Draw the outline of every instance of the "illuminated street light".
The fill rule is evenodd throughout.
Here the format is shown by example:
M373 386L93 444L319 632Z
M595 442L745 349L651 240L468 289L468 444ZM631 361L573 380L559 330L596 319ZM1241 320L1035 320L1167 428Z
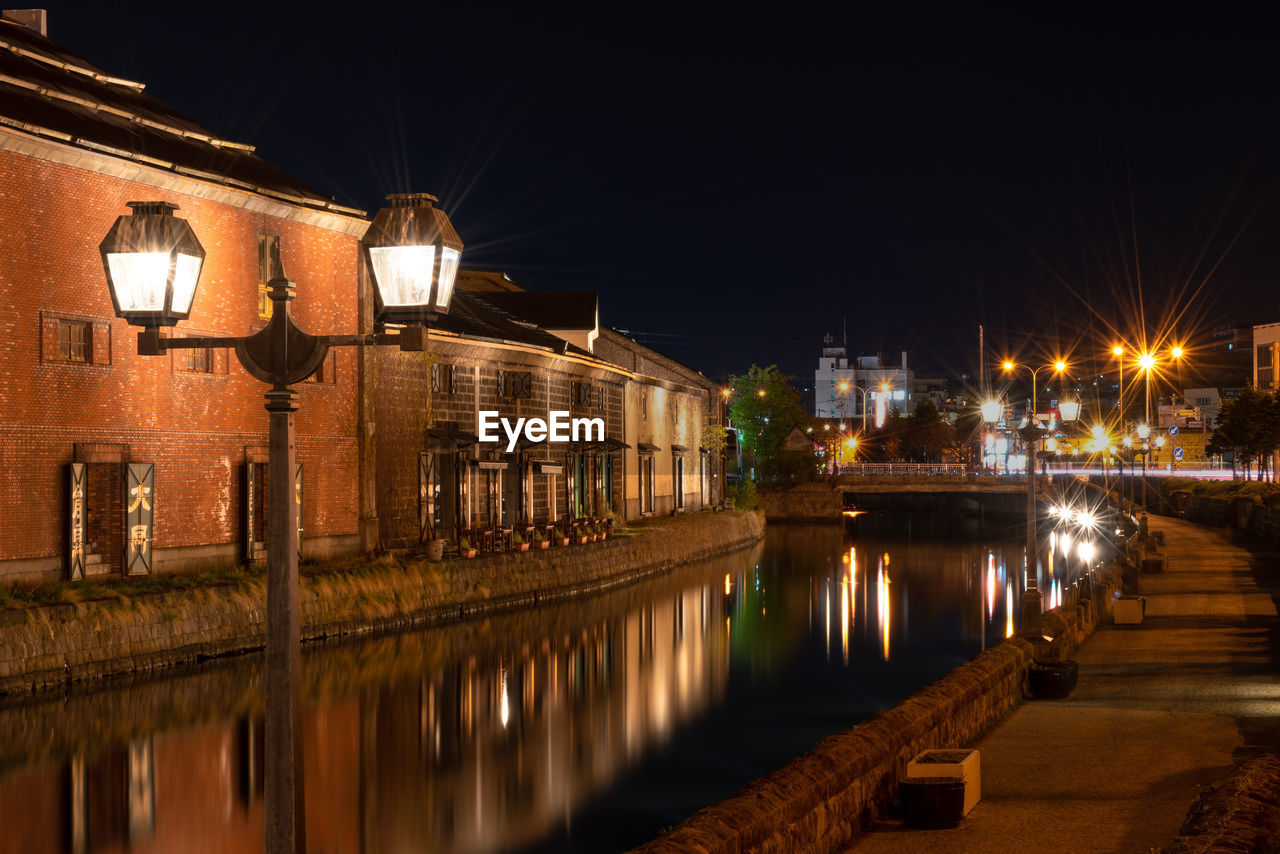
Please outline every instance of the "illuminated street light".
M1038 370L1052 368L1055 374L1061 374L1067 367L1065 360L1057 359L1054 363L1036 368L1024 365L1020 366L1010 361L1004 361L1004 369L1008 374L1020 367L1030 372L1032 384L1032 403L1025 424L1018 432L1026 443L1027 471L1027 498L1026 589L1023 596L1022 632L1030 636L1039 636L1039 622L1042 611L1041 597L1036 576L1037 570L1036 527L1036 450L1038 442L1047 432L1039 423L1036 417L1037 402Z
M427 340L426 323L448 312L462 244L444 212L431 207L436 198L423 194L387 196L392 207L379 211L360 246L373 279L377 321L412 324L394 333L314 336L298 328L289 314L296 287L282 276L269 282L273 312L265 327L249 336L161 337L158 331L190 317L205 254L188 222L173 215L178 206L164 201L130 202L131 215L119 217L101 243L100 252L115 313L143 330L138 335L138 355L157 356L178 349L232 348L249 375L272 386L265 396L269 420L265 739L265 847L268 852L291 852L299 849L301 817L295 796L302 778L300 607L298 584L298 516L294 419L297 395L292 386L315 374L332 347L398 344L403 351L424 351Z
M999 421L1002 413L1003 407L1001 402L995 399L986 401L981 404L981 409L982 417L984 422L993 424Z

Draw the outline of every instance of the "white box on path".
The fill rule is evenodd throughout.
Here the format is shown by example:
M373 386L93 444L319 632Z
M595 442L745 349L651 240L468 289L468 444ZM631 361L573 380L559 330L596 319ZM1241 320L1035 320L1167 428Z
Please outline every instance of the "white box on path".
M980 775L980 755L977 749L931 749L923 751L908 763L906 774L907 779L933 777L960 779L965 783L965 790L963 814L967 815L979 801L981 796Z

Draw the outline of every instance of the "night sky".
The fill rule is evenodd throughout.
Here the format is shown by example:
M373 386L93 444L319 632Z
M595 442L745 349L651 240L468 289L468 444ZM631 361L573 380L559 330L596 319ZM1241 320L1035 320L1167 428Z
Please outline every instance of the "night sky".
M603 321L715 377L773 363L810 384L824 333L840 336L844 318L853 354L909 350L917 372L954 375L975 370L981 322L992 350L1031 359L1067 353L1082 367L1122 334L1129 342L1193 339L1217 324L1278 322L1280 90L1272 24L1232 13L1085 16L1076 6L1037 6L1032 17L968 9L940 15L915 4L896 18L784 5L765 15L713 15L599 4L587 14L534 3L517 12L479 3L352 3L340 17L308 6L103 2L81 7L49 5L49 36L112 73L146 82L149 91L221 135L258 146L258 154L341 201L374 212L388 192L425 191L438 195L466 244L464 267L503 270L539 289L597 289Z

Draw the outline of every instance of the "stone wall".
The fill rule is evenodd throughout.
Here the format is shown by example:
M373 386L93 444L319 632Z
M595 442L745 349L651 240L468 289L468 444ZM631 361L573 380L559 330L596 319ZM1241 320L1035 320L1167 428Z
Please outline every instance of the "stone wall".
M1191 806L1173 844L1163 849L1163 854L1211 854L1215 852L1259 852L1280 850L1280 756L1268 754L1238 763L1231 776L1202 790Z
M832 521L840 519L843 508L843 491L826 482L800 484L789 489L757 491L758 506L770 521L784 522L789 521Z
M303 641L373 633L453 620L565 599L613 587L756 542L764 535L764 517L754 512L690 514L637 528L633 534L597 543L475 559L405 563L388 556L356 570L303 578L300 587ZM265 578L226 587L0 611L0 694L34 691L83 680L134 673L261 649L265 638Z
M1029 642L1015 637L992 648L888 710L847 731L826 739L814 750L754 782L724 802L702 810L660 838L634 850L650 854L737 854L748 851L772 854L839 851L896 796L898 779L905 774L906 763L924 749L969 746L1023 699L1028 671L1036 653ZM1088 601L1080 605L1055 609L1043 615L1044 632L1055 638L1051 649L1040 648L1040 655L1068 657L1093 630L1092 607ZM1093 600L1109 610L1118 575L1110 572Z

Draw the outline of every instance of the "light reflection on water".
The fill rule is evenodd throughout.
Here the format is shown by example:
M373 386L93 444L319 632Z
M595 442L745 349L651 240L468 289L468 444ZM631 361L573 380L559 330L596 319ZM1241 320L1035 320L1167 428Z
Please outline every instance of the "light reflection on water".
M454 852L616 850L636 844L920 687L1013 631L1022 554L1017 537L968 533L919 541L860 519L843 526L775 526L765 547L685 568L676 574L571 604L309 651L304 660L308 698L303 736L307 839L311 850ZM247 659L162 679L0 709L0 814L10 851L191 851L195 842L224 852L262 850L262 668ZM1057 536L1049 597L1061 599L1067 565L1080 562Z

